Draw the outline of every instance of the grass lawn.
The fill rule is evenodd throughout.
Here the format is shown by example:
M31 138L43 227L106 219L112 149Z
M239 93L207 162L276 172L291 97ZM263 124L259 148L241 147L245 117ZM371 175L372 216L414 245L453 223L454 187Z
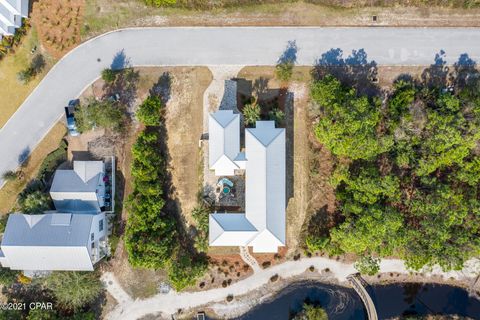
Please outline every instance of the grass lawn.
M19 46L15 48L15 52L7 55L0 63L0 129L5 124L31 92L41 80L53 64L53 61L42 52L46 61L46 65L43 72L33 79L26 85L20 83L17 79L17 73L28 66L33 55L30 53L33 47L40 48L37 34L34 28L32 27ZM37 52L42 51L38 48Z
M14 205L15 205L18 194L23 190L27 183L36 177L42 163L48 154L58 148L60 142L66 132L65 125L59 121L49 132L40 143L33 151L30 156L25 167L21 168L24 175L22 179L7 182L0 190L0 216L10 212Z

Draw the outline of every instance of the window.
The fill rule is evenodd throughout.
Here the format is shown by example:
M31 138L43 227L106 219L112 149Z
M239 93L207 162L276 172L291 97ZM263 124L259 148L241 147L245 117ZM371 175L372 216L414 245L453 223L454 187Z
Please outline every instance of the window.
M94 233L92 233L91 236L91 241L94 241Z
M99 232L103 231L104 225L104 221L102 218L99 222Z

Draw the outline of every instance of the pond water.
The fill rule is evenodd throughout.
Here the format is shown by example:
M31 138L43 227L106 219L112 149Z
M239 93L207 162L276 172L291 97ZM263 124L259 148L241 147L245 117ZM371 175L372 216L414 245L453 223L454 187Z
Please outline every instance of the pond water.
M403 315L454 314L480 320L480 300L470 297L464 289L451 286L434 284L400 283L382 286L373 286L368 289L376 305L379 319L386 319ZM358 320L367 319L363 304L359 297L353 289L337 286L313 282L298 282L287 287L272 300L256 307L237 320L288 320L292 315L299 311L306 300L316 304L320 304L327 312L330 320L342 320L347 319Z

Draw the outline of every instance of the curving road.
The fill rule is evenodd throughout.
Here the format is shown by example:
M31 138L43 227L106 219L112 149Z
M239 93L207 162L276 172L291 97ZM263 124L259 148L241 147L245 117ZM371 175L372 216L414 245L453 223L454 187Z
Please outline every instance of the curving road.
M0 174L8 170L14 170L26 157L62 115L64 105L71 99L77 96L98 77L102 69L111 66L114 56L123 51L132 66L223 65L274 65L285 49L288 42L295 40L298 48L297 57L297 65L312 65L319 56L333 48L341 48L347 55L354 49L364 49L370 59L382 65L427 65L432 64L435 54L442 50L446 51L446 59L449 64L455 62L461 54L466 53L474 60L480 60L480 29L470 28L319 28L311 27L215 27L211 28L181 27L179 28L150 28L128 29L111 32L85 42L73 50L57 63L7 123L0 131ZM116 59L116 64L121 65L121 59Z

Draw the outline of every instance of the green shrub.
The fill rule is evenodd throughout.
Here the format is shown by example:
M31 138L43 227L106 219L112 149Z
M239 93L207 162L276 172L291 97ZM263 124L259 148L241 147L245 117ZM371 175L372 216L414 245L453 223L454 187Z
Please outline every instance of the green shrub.
M320 251L326 248L330 241L330 238L326 237L315 237L311 235L308 235L305 240L306 247L308 252L313 253Z
M324 309L322 307L313 305L312 304L304 303L302 310L291 319L294 320L328 320L328 315Z
M260 107L256 101L252 101L254 102L247 104L244 106L242 111L244 116L244 120L246 124L250 126L255 125L256 121L260 120L260 114L261 112Z
M126 117L123 106L117 102L108 100L104 101L99 101L92 99L86 106L80 105L76 107L75 113L76 121L79 132L84 132L99 127L116 131L122 131L126 121Z
M285 118L285 113L281 110L279 108L275 108L270 111L269 112L269 120L273 120L278 125L276 126L281 126L284 124Z
M159 97L153 96L149 96L139 107L136 113L136 118L146 126L159 126L161 122L160 112L162 108L162 103Z
M166 6L170 6L175 4L178 2L175 0L145 0L145 2L147 5L158 6L156 7Z
M16 270L12 270L8 268L0 267L0 284L1 284L7 287L11 286L11 285L17 281L18 276L20 273L20 272Z
M79 310L96 299L104 289L102 284L98 276L95 272L84 272L70 271L66 272L60 271L55 271L41 281L46 289L50 290L59 304L66 308L74 310Z
M354 265L355 269L356 269L362 274L364 274L372 276L376 274L377 274L380 269L380 259L371 257L372 256L362 256Z
M165 267L170 258L177 243L176 219L162 210L166 200L163 191L164 178L167 170L165 161L161 158L159 142L160 137L158 132L149 132L143 131L138 137L132 148L132 157L131 172L133 179L133 190L126 203L129 213L125 235L125 243L129 257L129 262L134 266L158 269Z
M101 75L102 81L103 79L105 83L110 84L114 82L116 78L116 76L118 72L110 68L107 68L102 70Z
M202 259L193 259L191 254L182 250L178 250L170 263L168 268L168 272L169 280L172 286L175 290L179 291L189 286L194 284L196 279L202 275L203 275L207 268L207 264L206 260Z
M293 72L294 62L290 62L286 61L288 62L282 62L276 65L275 70L275 75L279 80L284 81L288 81L291 79Z
M16 171L10 170L5 172L4 172L2 176L3 180L8 181L12 181L17 179L18 175Z
M42 181L49 180L59 165L66 161L67 161L67 152L68 146L66 140L62 139L60 143L58 148L47 155L40 166L39 171L37 175L37 180Z
M209 246L208 239L209 217L210 211L206 206L200 205L195 208L192 212L192 216L196 223L196 227L197 233L195 241L195 248L200 252L206 252Z
M40 214L47 210L51 208L51 200L49 195L41 191L36 191L26 194L25 196L19 199L19 203L21 211L26 214Z

